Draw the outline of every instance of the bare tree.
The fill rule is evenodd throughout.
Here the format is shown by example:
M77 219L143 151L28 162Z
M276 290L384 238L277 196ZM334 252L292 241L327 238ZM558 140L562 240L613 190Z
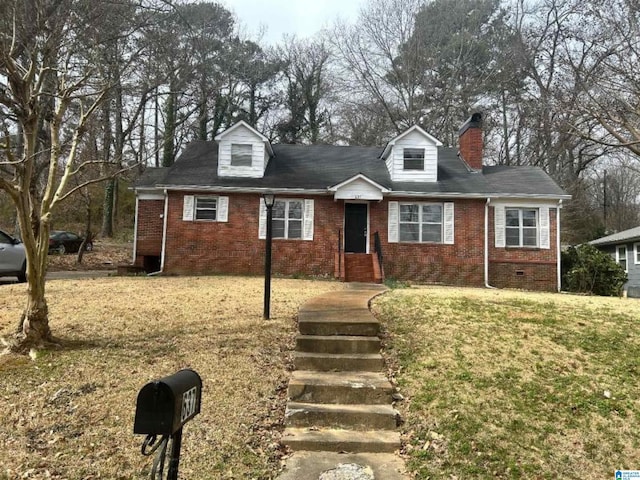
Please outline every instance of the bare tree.
M424 4L424 0L371 0L362 8L357 22L352 26L339 21L330 34L338 59L337 78L340 89L344 94L340 100L351 107L347 110L352 113L361 105L375 101L381 108L376 110L384 112L394 133L398 133L411 124L418 123L422 114L421 102L423 77L426 71L419 64L418 56L409 54L401 55L403 46L410 45L414 48L418 48L418 42L410 43L414 30L416 14ZM388 132L381 132L380 137L388 136Z
M5 133L0 162L0 188L7 193L16 207L22 240L25 248L28 284L26 304L15 335L8 344L8 351L26 352L32 347L55 341L49 326L48 307L45 294L45 276L47 268L49 234L51 223L62 202L87 184L101 180L97 177L77 184L72 179L101 161L90 159L79 161L79 153L88 123L96 114L111 88L97 72L88 43L87 26L76 12L98 7L101 2L88 2L69 0L31 0L27 1L6 2L0 20L3 27L0 31L0 106L2 126ZM105 172L110 176L118 174L116 170Z
M287 117L279 124L278 129L280 140L287 143L296 143L305 140L313 144L320 142L322 129L329 121L327 110L323 110L323 102L327 99L332 87L329 79L328 68L331 58L331 53L324 39L320 37L309 40L303 40L288 36L278 53L284 65L283 73L285 94L283 100Z

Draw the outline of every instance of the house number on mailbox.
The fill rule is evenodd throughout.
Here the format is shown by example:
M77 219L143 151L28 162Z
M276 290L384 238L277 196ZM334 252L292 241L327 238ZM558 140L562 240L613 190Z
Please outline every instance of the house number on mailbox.
M181 422L183 423L189 418L195 414L197 399L197 387L194 387L189 390L183 394L183 399L181 413Z

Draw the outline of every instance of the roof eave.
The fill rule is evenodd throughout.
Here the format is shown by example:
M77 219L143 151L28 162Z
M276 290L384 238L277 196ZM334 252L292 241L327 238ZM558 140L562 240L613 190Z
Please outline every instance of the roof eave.
M378 189L383 193L389 193L390 191L389 189L381 185L370 178L366 174L358 173L337 184L328 187L329 192L335 192L340 188L359 179L361 179Z

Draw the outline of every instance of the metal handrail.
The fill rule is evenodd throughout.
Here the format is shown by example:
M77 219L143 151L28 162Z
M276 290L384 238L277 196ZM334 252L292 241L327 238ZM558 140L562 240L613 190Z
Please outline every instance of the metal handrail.
M380 267L380 271L383 272L383 256L380 238L378 231L377 230L374 234L374 248L377 255L378 261Z
M341 231L342 230L338 229L338 278L340 279L342 276L342 254L341 256L342 250Z

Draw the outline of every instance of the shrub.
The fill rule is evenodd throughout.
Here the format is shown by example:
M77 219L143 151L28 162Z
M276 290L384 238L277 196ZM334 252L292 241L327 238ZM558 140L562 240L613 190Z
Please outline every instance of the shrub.
M627 275L622 267L614 261L610 255L601 251L588 243L577 247L570 247L567 251L562 253L562 283L563 289L574 292L587 293L606 296L621 296L623 286L627 281Z

